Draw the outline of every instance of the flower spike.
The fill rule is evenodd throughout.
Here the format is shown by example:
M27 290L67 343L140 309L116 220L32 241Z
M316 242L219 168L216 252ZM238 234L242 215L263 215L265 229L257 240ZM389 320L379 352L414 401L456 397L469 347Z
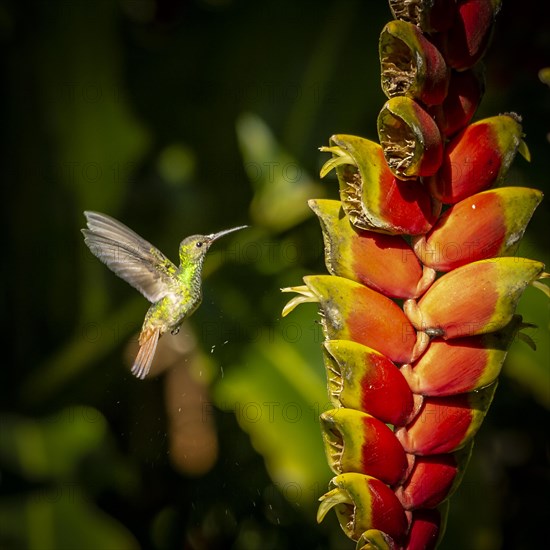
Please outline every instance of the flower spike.
M503 181L517 153L530 160L519 116L510 112L471 123L484 91L483 67L479 61L487 47L500 0L388 0L396 20L385 25L379 41L382 89L388 98L377 118L378 143L353 135L335 134L321 151L331 155L321 169L321 178L335 170L341 201L314 199L308 203L320 222L324 244L324 259L329 275L306 275L303 284L282 290L297 293L284 308L283 316L304 302L317 302L325 341L322 346L331 409L321 414L320 423L327 462L335 475L319 505L318 522L333 508L345 534L356 542L356 550L435 550L444 533L450 497L460 482L472 451L474 438L490 406L508 350L517 337L535 349L532 338L522 330L533 326L514 313L524 289L530 284L550 297L543 263L514 256L527 225L543 197L541 191L524 187L496 187Z

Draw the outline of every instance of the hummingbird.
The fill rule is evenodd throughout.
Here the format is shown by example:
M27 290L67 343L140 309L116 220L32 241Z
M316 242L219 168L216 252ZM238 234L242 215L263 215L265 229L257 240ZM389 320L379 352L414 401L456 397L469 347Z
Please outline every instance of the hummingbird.
M93 254L117 275L139 291L152 303L146 314L139 338L139 351L130 372L140 379L146 378L151 366L159 338L168 330L173 334L177 334L184 320L195 312L202 302L202 268L207 251L214 241L225 235L249 227L244 225L207 235L196 235L190 236L181 241L179 248L180 265L177 267L158 249L122 223L107 215L98 212L84 211L88 229L82 229L85 243Z

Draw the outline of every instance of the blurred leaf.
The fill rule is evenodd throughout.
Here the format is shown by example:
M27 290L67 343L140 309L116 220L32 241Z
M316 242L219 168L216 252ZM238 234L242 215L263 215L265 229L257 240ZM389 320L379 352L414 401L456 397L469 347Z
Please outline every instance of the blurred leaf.
M291 145L292 150L301 152L311 133L317 119L325 115L320 108L328 106L324 103L328 91L327 87L330 83L330 79L335 77L335 69L341 61L342 51L342 46L348 38L349 28L347 23L355 17L358 5L354 2L340 1L337 10L331 10L327 15L322 26L318 32L318 37L305 71L301 85L301 90L314 90L312 95L304 93L299 94L292 107L285 130L285 142Z
M28 550L71 550L77 548L81 550L116 549L132 550L140 547L130 532L119 523L87 500L77 484L66 483L48 490L13 496L0 499L0 522L2 529L0 536L0 544L4 548L24 548Z
M38 76L47 132L51 136L52 160L55 175L70 192L74 202L71 206L71 211L96 210L114 213L118 210L128 186L149 146L150 135L130 110L123 83L120 46L117 34L117 18L118 8L115 2L89 2L85 0L77 0L61 5L47 2L38 4L39 17L46 21L43 46L38 53ZM93 314L96 318L105 312L106 304L104 288L91 283L100 271L94 266L81 272L87 291L81 294L83 318Z
M55 10L49 3L40 3L41 15L48 20L48 39L40 52L41 82L48 120L54 141L60 175L66 185L75 193L78 200L77 208L116 210L131 176L148 147L150 136L129 109L121 77L121 58L117 36L117 5L113 2L89 2L85 0L77 0Z
M147 304L142 297L138 295L107 315L98 322L93 321L85 322L76 329L73 339L46 360L26 378L21 389L21 396L24 401L30 403L42 402L48 399L85 370L103 359L124 341L128 339L139 326L142 318L147 309Z
M107 435L106 421L99 411L90 407L77 406L64 409L54 415L40 420L6 415L1 418L0 445L0 461L30 481L41 481L53 478L66 478L74 474L82 458L98 447Z
M157 170L163 179L175 187L182 185L189 184L194 174L196 165L196 159L192 150L185 145L180 143L173 143L162 150L159 154L157 161Z
M550 410L550 301L540 290L528 286L521 299L517 311L522 315L525 322L535 324L536 328L524 330L525 334L531 337L536 345L536 350L531 349L528 345L517 338L509 352L503 369L503 373L519 382L522 386L529 390L537 401ZM538 249L528 234L523 240L518 256L537 259L544 262L546 266L550 266L550 258L543 250ZM549 283L543 281L543 285Z
M316 359L313 354L305 354L300 341L305 340L297 330L307 325L307 320L302 318L303 324L298 320L281 329L281 335L287 335L288 341L282 336L272 333L267 342L258 342L249 347L240 364L227 369L225 377L219 381L214 390L215 405L225 410L234 412L240 425L249 435L256 450L263 455L271 477L284 494L292 488L292 500L308 507L314 506L331 475L327 465L320 434L319 413L329 407L320 351ZM311 322L311 311L307 316Z
M549 304L546 298L541 298L541 291L529 287L525 292L518 309L526 322L533 323L537 327L523 331L536 343L536 351L517 338L508 354L503 371L505 375L514 379L531 393L533 398L546 408L550 410L550 341Z
M87 496L79 479L80 469L85 459L105 448L108 434L106 419L96 408L76 406L60 410L57 414L41 419L26 418L13 415L5 415L1 418L0 445L0 463L10 471L18 474L28 482L45 484L41 489L4 497L0 501L0 545L5 548L21 548L43 550L118 548L132 549L139 547L131 534L119 523L97 508ZM101 468L103 478L109 478L118 466L111 456L107 469ZM118 472L118 479L125 478Z
M255 191L251 206L251 216L254 223L268 228L276 232L284 231L307 219L312 214L307 205L307 199L324 196L324 188L313 180L290 154L279 144L269 128L261 118L253 114L249 113L241 115L237 122L237 132L245 169Z
M541 82L549 86L550 88L550 67L546 67L541 69L540 69L538 74Z

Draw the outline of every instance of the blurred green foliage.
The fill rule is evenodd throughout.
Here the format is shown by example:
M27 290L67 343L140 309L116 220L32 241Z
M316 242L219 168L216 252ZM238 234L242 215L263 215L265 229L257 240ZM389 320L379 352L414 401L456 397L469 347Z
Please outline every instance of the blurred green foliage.
M352 548L332 518L317 527L314 517L316 502L330 476L323 454L317 416L327 404L315 306L304 307L283 322L279 313L286 299L277 289L298 282L304 274L324 271L320 230L304 204L309 197L337 196L336 185L316 178L322 159L317 150L334 133L355 133L374 139L376 115L384 100L378 82L377 40L380 29L391 16L385 2L319 0L314 2L231 0L31 0L0 3L0 33L4 82L1 91L5 228L3 281L8 355L1 370L0 467L0 547L5 548L59 549L288 548ZM452 503L444 549L535 548L549 543L544 517L548 487L548 411L550 404L548 301L529 289L519 307L539 348L535 353L519 341L512 348L494 403L477 440L472 463ZM143 383L129 375L127 356L148 304L89 254L80 236L84 209L97 209L118 217L173 258L183 236L253 222L253 228L213 248L207 261L204 303L187 328L197 344L192 360L181 351L182 365ZM477 117L513 110L521 114L533 162L515 161L508 182L549 190L550 91L537 77L550 58L550 40L536 0L505 0L487 62L487 94ZM546 200L535 214L520 253L550 263L547 228L550 211ZM208 432L216 443L202 471L192 468L174 442L183 442L201 459L201 437Z

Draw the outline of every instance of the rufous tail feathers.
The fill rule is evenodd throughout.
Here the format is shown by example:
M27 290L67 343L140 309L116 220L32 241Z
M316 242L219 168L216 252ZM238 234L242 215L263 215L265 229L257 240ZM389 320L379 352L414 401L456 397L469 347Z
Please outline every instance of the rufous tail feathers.
M131 371L138 379L144 379L147 375L150 369L160 335L160 329L150 329L141 333L139 339L140 348L131 370Z

